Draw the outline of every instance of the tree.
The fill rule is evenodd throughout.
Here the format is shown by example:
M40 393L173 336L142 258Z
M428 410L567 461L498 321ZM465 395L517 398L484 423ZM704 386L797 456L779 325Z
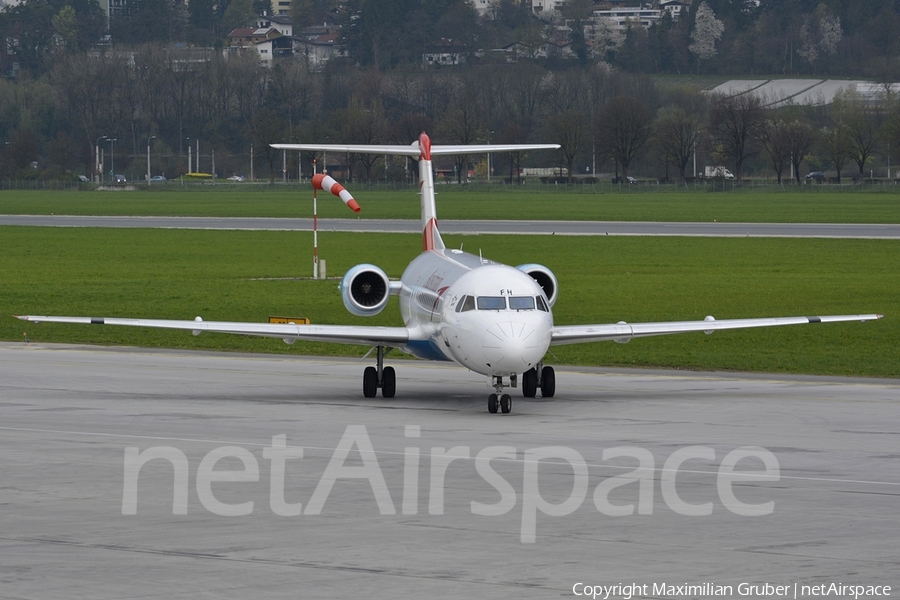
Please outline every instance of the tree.
M788 139L790 151L790 158L793 167L795 179L798 185L800 184L800 166L802 161L809 155L817 140L816 130L807 121L796 119L787 124L786 133Z
M837 177L836 179L837 183L841 183L841 173L843 168L850 156L851 151L849 137L846 126L841 123L834 123L821 131L819 137L820 149L822 153L835 168Z
M770 159L776 174L778 184L782 184L782 174L786 163L791 161L790 141L787 132L787 123L785 119L776 115L771 115L759 129L758 137Z
M559 151L561 153L562 161L568 170L567 179L568 184L571 184L575 165L575 158L585 150L589 140L585 125L584 115L578 111L570 110L562 113L555 114L548 119L546 124L547 138L561 145Z
M656 127L656 140L664 161L673 164L679 169L680 177L684 181L686 177L685 172L689 163L695 155L703 135L703 120L699 113L692 113L679 106L673 106L663 109L660 113Z
M463 101L447 112L438 124L438 135L447 143L458 145L468 145L483 141L486 133L471 104ZM467 175L469 154L454 155L454 161L457 173L457 182L461 183Z
M699 6L696 13L694 28L690 35L692 42L689 47L690 52L697 56L699 74L700 60L708 60L716 55L716 43L722 36L724 29L724 25L722 21L716 18L715 14L706 2L702 2Z
M797 53L813 67L814 72L820 58L827 57L834 54L843 35L840 18L832 14L823 5L812 15L805 15L800 32L801 49Z
M735 167L735 175L738 182L742 180L742 169L744 161L753 154L752 143L759 136L760 128L765 124L765 113L760 99L754 94L742 94L735 96L718 95L712 101L710 115L710 130L717 143L721 144L727 156L731 158Z
M591 54L596 60L605 61L611 61L625 42L625 35L621 29L615 27L611 19L602 18L600 19L594 19L588 30L587 40L591 43Z
M263 157L269 166L269 182L274 184L276 168L276 160L281 151L274 149L269 145L283 141L283 123L273 111L267 108L263 108L255 114L250 125L250 136L255 152Z
M880 143L882 135L879 116L867 103L860 93L854 90L842 88L835 96L831 106L834 119L845 127L848 142L849 156L858 165L858 177L865 177L864 167L868 160L875 151Z
M633 97L616 96L602 106L597 116L596 133L598 149L622 166L622 179L627 177L629 168L636 156L653 134L653 113L640 99Z
M246 27L255 27L256 15L253 9L252 0L230 0L222 18L221 25L220 35L226 36L232 31L237 28Z
M106 18L97 0L24 0L16 5L6 5L0 13L0 36L4 41L4 54L15 54L15 59L24 71L30 71L37 75L52 67L54 55L85 50L95 44L105 31Z

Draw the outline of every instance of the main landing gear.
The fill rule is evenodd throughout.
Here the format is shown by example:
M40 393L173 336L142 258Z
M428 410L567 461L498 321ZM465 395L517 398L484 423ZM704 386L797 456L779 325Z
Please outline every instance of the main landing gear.
M383 398L394 398L396 390L396 375L393 367L384 367L383 360L386 353L384 346L377 346L377 367L368 366L364 371L363 380L363 389L364 397L371 398L376 396L378 388L381 388Z
M523 373L522 384L523 396L530 398L536 397L537 389L540 388L542 397L546 398L553 397L555 393L555 372L553 368L540 363L535 367ZM498 413L498 407L502 413L506 414L512 411L512 397L508 394L503 393L503 377L493 375L492 379L496 392L489 395L488 400L488 411L492 414ZM517 376L513 374L510 378L510 387L517 387Z
M541 389L541 396L547 398L555 396L555 372L552 366L543 366L543 363L539 363L536 367L531 369L523 374L523 396L531 398L536 397L537 389Z

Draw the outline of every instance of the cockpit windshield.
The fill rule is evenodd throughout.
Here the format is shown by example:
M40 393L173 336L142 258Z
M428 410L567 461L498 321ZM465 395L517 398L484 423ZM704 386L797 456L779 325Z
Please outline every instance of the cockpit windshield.
M514 297L509 297L509 308L515 310L535 310L535 301L534 297L528 296Z
M507 308L506 297L502 296L479 296L477 299L477 308L480 310L503 310Z
M545 312L549 312L547 305L542 296L533 297L529 296L481 296L477 297L468 295L464 295L459 301L455 307L456 312L465 312L475 310L514 310L518 311L527 310L539 310Z
M459 312L463 312L475 310L475 297L466 295L460 301L457 306L456 311Z

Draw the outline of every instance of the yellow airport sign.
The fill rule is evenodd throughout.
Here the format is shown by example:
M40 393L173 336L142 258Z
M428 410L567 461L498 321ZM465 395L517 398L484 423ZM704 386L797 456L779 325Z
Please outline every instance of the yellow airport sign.
M269 323L284 324L310 325L310 320L305 317L289 317L269 316Z

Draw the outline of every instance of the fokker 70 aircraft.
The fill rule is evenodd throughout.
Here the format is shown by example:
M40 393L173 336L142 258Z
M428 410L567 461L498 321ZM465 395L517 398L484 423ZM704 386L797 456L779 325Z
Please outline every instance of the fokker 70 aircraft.
M307 340L366 345L376 350L376 366L364 368L363 396L374 397L380 387L383 397L394 397L396 389L395 369L384 365L384 354L394 348L424 359L453 361L473 371L490 377L496 392L488 396L488 411L510 413L513 400L503 387L516 387L521 373L523 396L535 397L539 388L543 397L555 396L555 371L542 363L550 345L603 341L627 342L630 338L691 332L828 322L873 320L880 314L717 320L710 316L698 321L554 326L552 308L558 296L558 282L552 271L541 264L504 265L455 249L446 248L438 229L432 165L432 156L554 149L556 145L433 145L424 133L410 146L373 145L272 144L275 149L290 150L401 155L418 158L423 240L423 252L410 263L399 281L391 281L383 270L372 264L359 264L346 272L339 287L345 307L354 315L371 316L382 312L392 295L398 296L403 327L277 324L265 323L194 321L80 317L20 316L22 320L182 329L195 332L216 332L282 338L286 342ZM338 195L355 211L361 210L351 195L330 177L320 174L314 177L314 185Z

